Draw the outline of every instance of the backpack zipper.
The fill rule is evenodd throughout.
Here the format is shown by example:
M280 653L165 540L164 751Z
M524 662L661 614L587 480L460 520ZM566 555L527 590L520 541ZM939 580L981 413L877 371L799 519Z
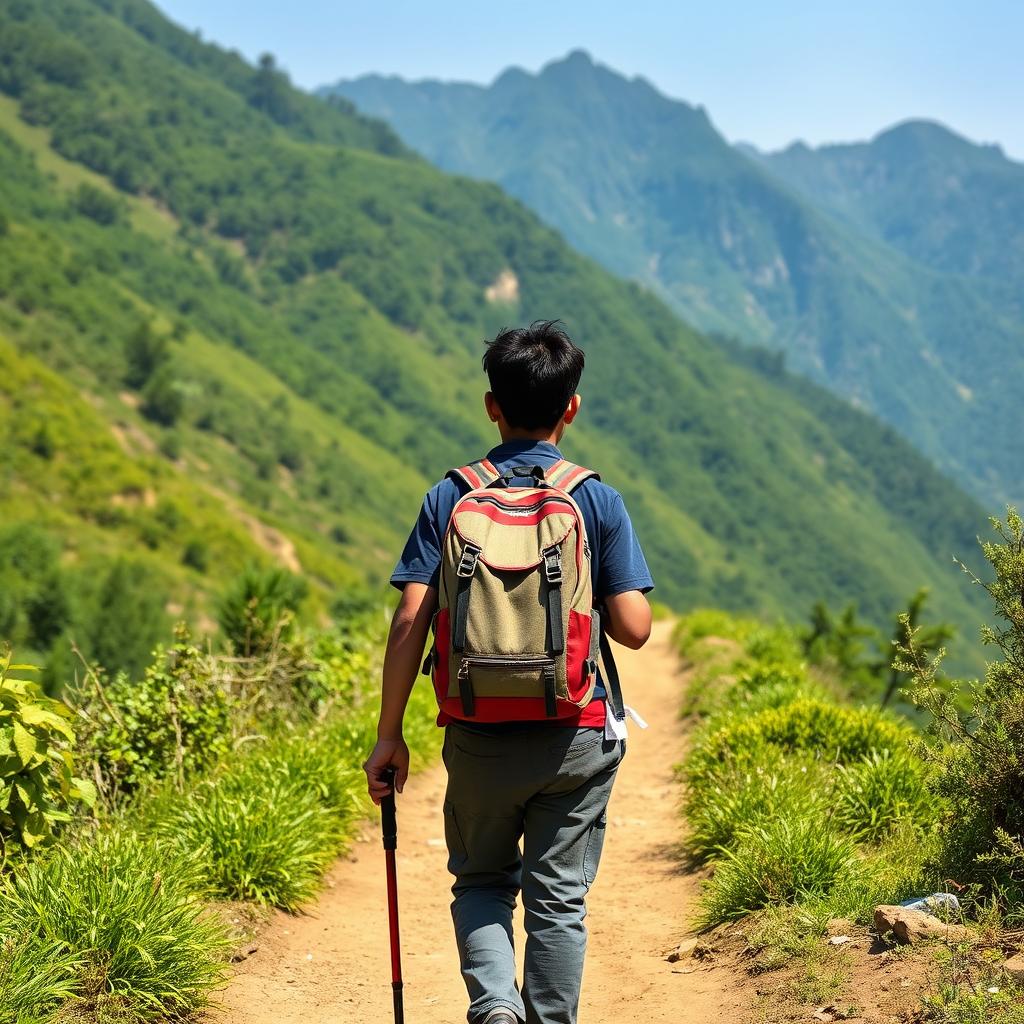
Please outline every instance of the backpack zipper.
M525 657L503 656L466 656L461 659L462 664L467 666L476 665L487 667L543 668L554 664L554 659L546 656L529 656Z

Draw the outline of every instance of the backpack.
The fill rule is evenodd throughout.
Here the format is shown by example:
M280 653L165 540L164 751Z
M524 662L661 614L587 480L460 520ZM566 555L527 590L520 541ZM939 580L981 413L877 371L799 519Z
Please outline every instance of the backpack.
M553 720L577 715L594 697L599 652L609 679L609 708L619 721L624 717L617 676L592 598L591 553L582 513L570 493L586 479L599 477L593 471L562 460L546 471L538 466L517 466L502 474L486 459L449 472L448 476L470 488L455 504L443 541L438 607L433 620L434 642L423 668L431 676L441 712L454 719L481 722ZM516 480L530 482L529 486L512 486Z

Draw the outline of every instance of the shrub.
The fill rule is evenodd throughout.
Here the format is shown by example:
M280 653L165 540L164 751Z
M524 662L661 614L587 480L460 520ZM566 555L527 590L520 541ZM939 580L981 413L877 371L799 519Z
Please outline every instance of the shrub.
M291 632L294 615L306 594L306 584L301 578L281 568L264 569L249 565L222 596L218 609L218 621L221 629L235 653L244 656L259 655L269 650L276 638L287 637Z
M157 648L155 659L137 683L122 673L109 683L101 675L91 671L87 685L92 687L80 696L80 715L85 724L81 731L83 755L91 760L108 802L139 787L142 783L174 775L180 785L185 776L202 770L224 756L231 747L231 715L236 703L223 686L215 665L193 642L186 627L178 626L173 646Z
M98 833L33 862L0 885L0 920L5 936L22 936L28 948L43 951L52 943L65 952L67 959L40 960L37 967L52 988L72 989L83 1010L119 1012L132 1021L183 1017L207 1005L209 993L223 981L223 961L230 946L222 926L208 916L196 894L203 886L195 859L178 856L126 830ZM39 1004L24 1006L24 1013L39 1012Z
M315 667L309 674L305 686L306 698L312 708L321 708L336 702L352 701L362 685L366 685L371 673L373 656L377 640L368 629L341 629L317 635L312 645L311 654Z
M169 624L164 608L166 595L154 580L152 571L140 562L118 559L101 578L89 612L85 647L87 655L110 672L123 671L134 678L140 676L149 662L157 642L166 634Z
M851 834L862 840L876 840L891 830L900 822L907 821L919 826L937 821L939 800L928 791L926 767L919 758L907 752L888 751L874 751L852 763L838 766L838 777L836 811L837 821Z
M755 662L753 666L739 673L730 694L731 699L741 705L747 715L771 708L781 708L798 700L819 697L820 691L811 683L802 667L797 668L787 664L774 662L764 663Z
M715 637L732 640L742 645L750 633L759 627L759 624L751 620L740 619L724 611L710 608L696 610L681 618L675 628L673 636L678 648L683 655L690 655L694 647L699 641L708 637Z
M88 183L81 183L73 194L72 200L74 207L78 212L103 226L109 226L116 223L121 219L122 211L122 205L118 198L109 192L100 189Z
M950 803L942 828L943 852L935 868L945 874L984 885L1005 903L1020 906L1024 896L1024 522L1014 508L1008 509L1005 523L991 519L998 540L981 544L995 577L987 584L960 563L962 567L992 598L999 623L982 628L982 642L997 649L1000 658L987 664L984 680L973 684L969 691L970 713L962 718L956 695L937 678L942 652L928 661L918 643L918 633L912 629L902 653L902 668L913 675L912 698L931 718L928 754L935 767L932 779L933 791Z
M724 852L702 897L703 923L708 926L738 918L766 906L804 901L827 895L834 886L850 884L855 864L855 849L852 841L829 827L817 813L778 818L746 829L739 836L736 848Z
M75 738L70 722L73 713L62 703L44 696L34 683L10 677L10 672L32 667L11 665L10 653L0 656L0 850L11 840L27 848L38 846L51 838L56 823L69 820L69 808L79 801L91 803L95 795L92 785L74 776L71 753Z

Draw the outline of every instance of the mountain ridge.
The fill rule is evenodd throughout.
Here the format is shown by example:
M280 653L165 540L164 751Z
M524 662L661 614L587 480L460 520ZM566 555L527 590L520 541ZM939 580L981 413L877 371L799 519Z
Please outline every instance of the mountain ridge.
M780 169L779 161L732 146L718 133L705 110L664 96L643 78L628 79L599 63L579 57L551 62L535 75L517 70L514 98L495 82L472 90L368 76L318 91L343 94L363 112L387 118L407 143L444 169L500 183L582 250L618 274L644 283L698 327L786 351L793 367L880 415L975 494L990 502L1019 499L1024 460L1009 447L991 445L990 437L1013 429L1015 412L1006 392L1024 381L1024 314L1007 280L969 276L965 265L922 257L925 247L942 243L929 237L900 246L894 230L871 226L864 214L843 215L843 202L822 199L818 172ZM963 343L965 337L982 339L988 351L981 361ZM905 137L900 133L881 135L881 147ZM994 261L1001 245L989 245Z

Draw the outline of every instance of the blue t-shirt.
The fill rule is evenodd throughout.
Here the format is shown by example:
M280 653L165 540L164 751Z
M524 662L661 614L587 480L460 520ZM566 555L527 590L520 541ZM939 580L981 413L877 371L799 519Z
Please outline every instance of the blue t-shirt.
M582 513L591 549L592 590L595 603L599 604L608 597L634 590L646 593L654 588L653 580L621 497L613 488L595 478L588 478L571 493ZM453 508L466 489L465 485L446 477L432 488L425 497L417 520L391 578L391 584L400 589L408 582L417 582L438 587L443 540ZM501 473L520 465L549 467L562 458L558 448L549 442L528 440L513 440L501 444L490 451L487 457Z

